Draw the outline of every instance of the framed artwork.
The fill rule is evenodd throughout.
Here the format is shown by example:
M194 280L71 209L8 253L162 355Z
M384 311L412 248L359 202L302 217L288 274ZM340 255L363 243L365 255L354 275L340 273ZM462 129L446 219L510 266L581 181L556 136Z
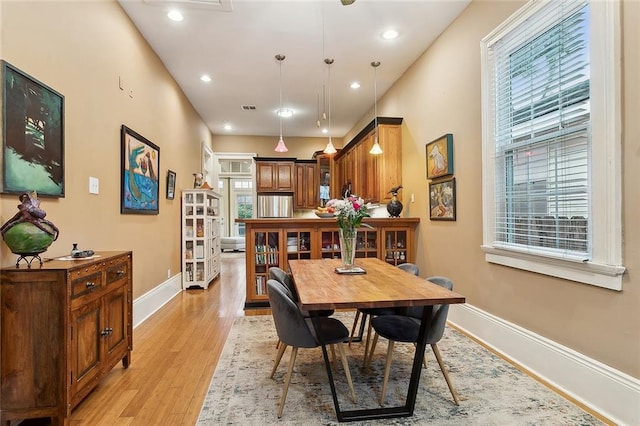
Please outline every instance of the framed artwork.
M167 199L173 200L175 195L176 173L168 169L167 174L166 196Z
M430 220L445 220L456 221L456 197L455 178L452 177L447 179L429 183L429 194Z
M441 137L431 142L426 145L426 159L427 179L431 179L451 175L453 174L453 134L446 134Z
M6 62L2 60L2 156L3 160L2 193L19 193L36 191L39 196L65 197L64 178L64 96Z
M160 148L123 124L121 130L121 214L159 214L159 179L158 175L160 159Z

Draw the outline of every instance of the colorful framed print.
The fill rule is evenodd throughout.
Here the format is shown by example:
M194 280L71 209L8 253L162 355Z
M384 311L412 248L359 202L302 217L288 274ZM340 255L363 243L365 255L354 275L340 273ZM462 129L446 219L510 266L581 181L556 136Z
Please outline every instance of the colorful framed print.
M427 179L433 179L454 174L453 173L453 134L446 134L441 137L431 142L426 145L426 159Z
M2 193L20 193L36 191L39 196L65 197L64 176L64 96L6 62L2 60L2 156L3 160Z
M159 178L160 148L123 124L121 130L121 214L159 214Z
M456 221L456 195L455 178L452 177L447 179L429 183L429 194L430 220L445 220Z
M166 196L167 199L173 200L175 196L176 174L176 173L168 169L167 174Z

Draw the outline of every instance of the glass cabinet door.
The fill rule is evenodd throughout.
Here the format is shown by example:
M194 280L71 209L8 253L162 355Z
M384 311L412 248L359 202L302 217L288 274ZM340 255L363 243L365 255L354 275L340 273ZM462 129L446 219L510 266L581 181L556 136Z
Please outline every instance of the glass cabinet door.
M320 234L321 238L321 250L322 258L335 259L339 259L341 254L340 255L340 250L339 231L336 229L328 229L326 230L321 230Z
M384 260L390 264L397 265L408 262L408 243L409 229L384 229Z
M286 245L287 259L311 259L312 237L312 230L286 230Z
M267 293L266 283L268 279L268 268L275 266L280 267L280 256L281 250L280 231L256 231L253 233L252 240L254 244L253 251L255 257L254 262L254 274L255 280L254 291L256 296L262 296L266 299Z
M378 256L378 250L377 246L378 232L374 229L360 228L357 233L356 246L356 258L372 258Z

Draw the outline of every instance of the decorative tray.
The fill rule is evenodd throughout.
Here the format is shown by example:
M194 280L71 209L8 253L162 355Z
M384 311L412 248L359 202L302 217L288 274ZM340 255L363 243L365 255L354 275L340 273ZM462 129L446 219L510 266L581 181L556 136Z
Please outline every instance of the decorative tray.
M352 275L366 274L366 270L360 267L354 267L350 269L340 268L342 267L335 267L335 272L339 274Z

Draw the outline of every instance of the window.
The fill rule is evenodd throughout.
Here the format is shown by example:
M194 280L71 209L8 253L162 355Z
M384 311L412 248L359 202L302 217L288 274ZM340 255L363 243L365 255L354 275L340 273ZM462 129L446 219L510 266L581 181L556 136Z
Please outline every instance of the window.
M621 264L620 163L619 12L616 2L591 3L583 1L530 2L482 41L483 103L483 145L484 249L487 261L619 290L624 269Z
M251 173L251 159L221 159L220 162L221 169L221 173L226 174L247 174Z

